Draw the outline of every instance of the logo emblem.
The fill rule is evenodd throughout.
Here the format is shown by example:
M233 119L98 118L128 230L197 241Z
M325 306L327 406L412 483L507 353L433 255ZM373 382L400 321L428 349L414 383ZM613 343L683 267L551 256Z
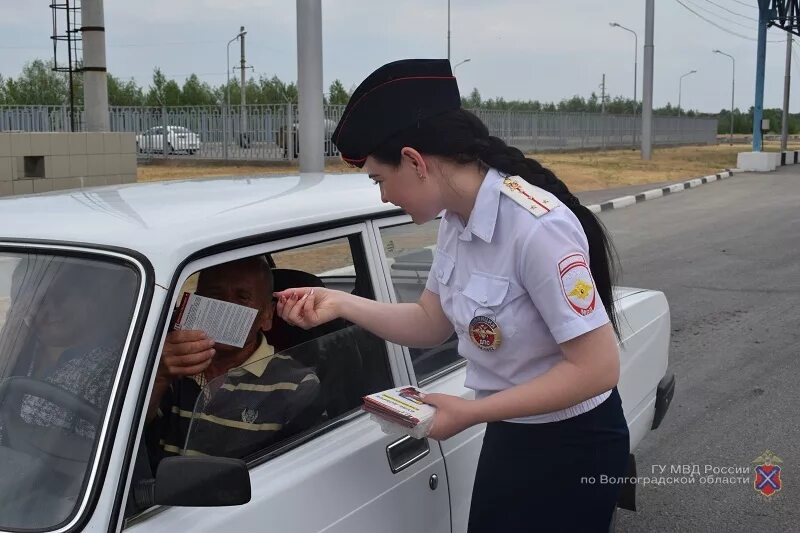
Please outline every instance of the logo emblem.
M772 452L768 450L752 461L756 464L755 470L754 489L765 496L769 497L781 490L782 486L781 474L782 468L776 464L784 462Z
M596 294L593 279L589 267L583 254L571 254L560 261L558 266L561 284L563 293L574 312L581 316L589 315L594 311L596 302Z
M249 408L245 408L241 413L241 417L242 421L246 423L251 424L255 422L258 416L258 410Z
M500 329L496 322L490 318L485 316L476 316L471 321L469 325L469 335L473 343L481 349L488 351L494 351L499 347L501 339Z

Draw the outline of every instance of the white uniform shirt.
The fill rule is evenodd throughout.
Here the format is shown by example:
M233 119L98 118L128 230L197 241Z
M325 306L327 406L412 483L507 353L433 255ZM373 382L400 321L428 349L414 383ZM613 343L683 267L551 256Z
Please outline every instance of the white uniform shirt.
M504 176L490 168L481 186L466 228L457 214L446 211L440 225L435 258L426 286L428 290L439 295L443 310L454 326L459 339L459 353L467 360L466 387L473 389L479 398L526 382L546 372L564 358L558 345L608 323L609 319L597 293L588 266L588 242L580 223L573 213L553 195L539 188L533 188L535 199L545 201L537 209L537 216L501 192ZM500 345L493 351L482 350L470 338L470 322L477 315L493 319L500 331ZM566 419L588 411L603 402L610 395L609 391L564 410L512 420L513 422L542 423Z

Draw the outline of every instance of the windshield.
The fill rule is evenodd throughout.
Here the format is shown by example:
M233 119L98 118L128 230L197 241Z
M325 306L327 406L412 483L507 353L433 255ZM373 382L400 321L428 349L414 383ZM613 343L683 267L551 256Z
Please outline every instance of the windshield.
M67 521L77 509L91 470L109 398L130 328L140 283L138 271L122 262L30 253L0 253L0 473L0 530L51 529Z

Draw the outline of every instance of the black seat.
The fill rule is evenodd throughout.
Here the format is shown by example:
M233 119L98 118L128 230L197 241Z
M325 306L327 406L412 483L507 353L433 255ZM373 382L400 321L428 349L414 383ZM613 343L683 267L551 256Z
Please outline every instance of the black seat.
M337 319L308 330L289 325L276 314L273 319L272 329L264 334L277 353L285 351L299 362L314 369L321 383L323 399L328 417L333 418L358 406L365 393L363 362L354 330L359 328L348 324L344 319ZM291 269L273 269L274 287L275 292L297 287L325 287L320 278L307 272Z

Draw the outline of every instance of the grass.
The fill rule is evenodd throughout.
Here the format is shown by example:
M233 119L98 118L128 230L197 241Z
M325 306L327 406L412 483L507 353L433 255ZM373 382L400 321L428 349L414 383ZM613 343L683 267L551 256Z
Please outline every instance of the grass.
M651 161L643 161L638 150L627 149L581 152L530 154L556 173L574 191L594 190L675 180L702 176L717 172L722 169L735 167L738 153L749 149L749 145L733 145L722 144L711 146L692 146L654 149ZM297 172L297 165L272 166L268 167L244 164L221 166L217 165L175 166L152 164L138 166L138 181L142 182L207 177L254 175L289 174ZM356 170L337 160L326 165L326 171L332 173L352 172ZM778 151L779 143L765 143L765 151ZM789 149L800 149L800 144L790 145Z

